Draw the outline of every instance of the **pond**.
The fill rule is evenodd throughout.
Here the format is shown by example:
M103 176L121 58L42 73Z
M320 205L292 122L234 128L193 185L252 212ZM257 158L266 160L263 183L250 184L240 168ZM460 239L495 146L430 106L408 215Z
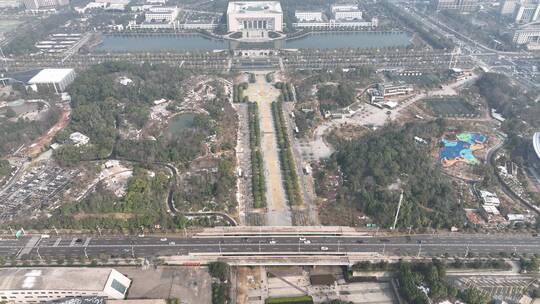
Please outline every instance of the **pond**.
M194 124L194 118L198 115L194 113L183 113L181 114L176 115L169 120L168 129L168 133L172 135L178 134L182 132L184 130L188 128L192 128Z
M404 47L410 44L411 38L409 34L402 32L323 32L311 33L302 37L285 40L278 40L270 42L256 43L251 43L214 39L208 38L204 36L196 34L162 35L158 34L152 35L105 35L101 44L97 47L97 51L108 52L153 52L168 51L172 52L177 51L205 51L246 48L283 49L307 49L311 48L328 49L351 48L372 48L395 47Z

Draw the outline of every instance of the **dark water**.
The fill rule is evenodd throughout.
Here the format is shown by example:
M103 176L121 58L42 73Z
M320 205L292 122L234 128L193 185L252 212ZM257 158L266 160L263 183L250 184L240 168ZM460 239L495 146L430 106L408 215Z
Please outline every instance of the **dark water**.
M180 133L184 129L193 127L193 123L194 119L197 114L193 113L182 113L184 114L179 114L171 118L169 122L168 128L168 132L173 135L176 134Z
M410 36L405 33L390 32L386 33L382 32L326 32L322 33L313 33L296 39L275 41L262 43L240 43L231 41L212 39L199 35L153 35L131 36L107 35L103 37L103 42L97 49L98 51L115 52L140 52L179 51L204 51L245 48L300 49L318 48L323 49L352 48L367 48L400 47L406 46L410 44Z

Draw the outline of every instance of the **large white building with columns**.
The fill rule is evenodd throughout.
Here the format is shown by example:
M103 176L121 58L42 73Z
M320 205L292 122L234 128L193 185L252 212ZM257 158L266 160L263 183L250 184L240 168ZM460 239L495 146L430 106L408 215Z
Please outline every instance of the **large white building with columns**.
M228 4L227 16L228 32L242 32L244 38L266 38L269 31L282 32L283 28L283 12L280 3L277 1L233 1Z

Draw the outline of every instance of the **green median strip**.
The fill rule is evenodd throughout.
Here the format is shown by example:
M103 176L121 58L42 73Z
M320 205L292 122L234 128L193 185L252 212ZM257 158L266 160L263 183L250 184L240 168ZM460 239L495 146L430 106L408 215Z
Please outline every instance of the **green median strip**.
M257 103L251 102L248 105L248 117L250 141L252 175L252 192L254 200L254 208L260 208L266 205L266 198L265 193L266 189L265 185L264 168L262 155L260 151L260 137L261 135L259 121L258 107Z
M282 102L272 102L272 110L276 132L279 151L280 161L283 178L283 182L285 187L285 191L290 205L298 205L302 204L302 199L300 193L300 188L292 151L287 133L287 129L282 107Z
M313 300L311 296L298 296L296 297L287 297L273 298L269 298L265 300L265 304L312 304Z

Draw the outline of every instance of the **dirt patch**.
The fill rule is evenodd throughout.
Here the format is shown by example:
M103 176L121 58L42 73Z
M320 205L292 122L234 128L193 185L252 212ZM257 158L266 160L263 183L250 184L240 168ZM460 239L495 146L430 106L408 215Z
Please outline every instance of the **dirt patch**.
M116 269L133 280L127 298L130 299L169 299L176 298L181 299L181 303L194 304L211 304L211 279L206 267L163 267L143 269L132 267L123 267Z
M25 155L32 157L36 156L41 152L45 145L49 144L54 136L68 124L70 118L71 108L67 106L62 107L62 112L59 121L52 127L47 131L47 133L38 138L36 141L26 148Z
M137 215L136 214L130 213L108 213L104 214L98 213L80 213L73 215L74 220L79 220L87 218L103 218L116 219L125 220L133 218Z
M255 268L247 267L237 267L237 303L240 304L249 302L249 290L261 290L261 285L262 278L261 271L264 270L260 267L253 267Z

